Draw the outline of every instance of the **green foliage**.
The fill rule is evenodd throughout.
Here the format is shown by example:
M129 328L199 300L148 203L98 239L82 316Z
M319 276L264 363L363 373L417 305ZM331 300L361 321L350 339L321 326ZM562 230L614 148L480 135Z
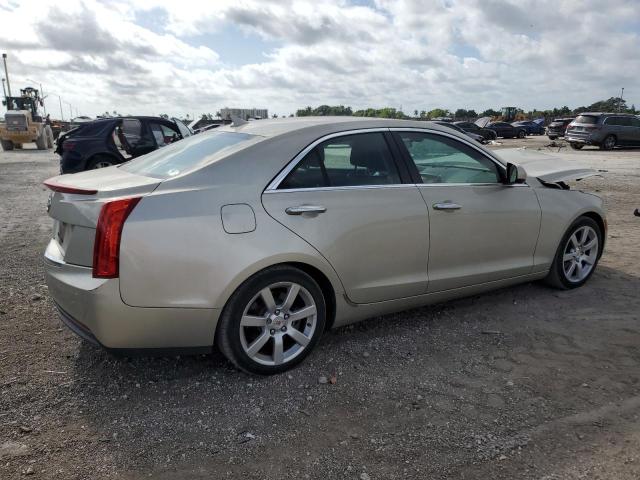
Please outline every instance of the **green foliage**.
M349 116L353 115L351 107L346 107L342 105L338 106L322 105L314 109L309 106L305 108L296 111L296 116L300 117L307 116Z
M430 111L429 111L427 115L429 119L431 119L441 117L446 117L450 116L450 112L448 110L440 108L436 108Z

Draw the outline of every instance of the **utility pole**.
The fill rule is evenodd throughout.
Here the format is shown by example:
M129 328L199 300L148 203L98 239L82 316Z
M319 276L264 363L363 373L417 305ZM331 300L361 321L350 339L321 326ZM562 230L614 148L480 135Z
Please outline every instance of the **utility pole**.
M5 82L6 82L5 78L2 78L3 95L5 98L7 95L5 87Z
M8 54L4 53L2 55L3 59L5 74L6 81L7 85L8 95L9 97L13 96L11 94L10 83L8 74L7 63L7 55Z
M625 87L622 87L621 91L620 100L619 98L618 112L622 111L621 110L623 100L624 88Z

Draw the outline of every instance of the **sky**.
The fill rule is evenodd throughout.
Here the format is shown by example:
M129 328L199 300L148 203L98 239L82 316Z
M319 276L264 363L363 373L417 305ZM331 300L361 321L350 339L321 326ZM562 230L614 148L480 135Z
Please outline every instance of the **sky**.
M526 110L568 106L573 108L618 95L622 86L628 103L640 106L640 0L317 0L212 0L193 2L186 0L57 0L52 2L21 0L0 0L0 51L7 53L12 91L34 83L42 84L48 109L55 118L60 116L60 98L65 118L69 113L92 116L114 110L122 114L190 116L217 112L221 107L268 108L271 114L287 115L309 105L348 105L355 109L393 107L408 113L436 108L481 110L512 105Z

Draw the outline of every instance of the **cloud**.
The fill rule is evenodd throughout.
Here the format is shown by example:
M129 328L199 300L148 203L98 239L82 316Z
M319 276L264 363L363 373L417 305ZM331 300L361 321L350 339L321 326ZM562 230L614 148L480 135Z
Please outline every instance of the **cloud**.
M581 1L578 16L574 2L497 0L373 0L369 3L341 0L221 0L186 4L177 0L111 0L107 2L72 0L59 0L52 4L0 0L0 44L8 48L14 86L31 78L40 81L48 91L57 93L84 112L92 115L106 110L145 114L169 113L174 115L212 113L224 106L262 106L282 115L308 105L344 103L356 108L390 106L410 111L440 107L481 109L513 104L525 108L582 105L617 94L622 85L631 102L640 100L638 92L633 90L640 70L638 4L632 0L610 0L604 10L597 0ZM241 40L261 54L246 62L234 45Z

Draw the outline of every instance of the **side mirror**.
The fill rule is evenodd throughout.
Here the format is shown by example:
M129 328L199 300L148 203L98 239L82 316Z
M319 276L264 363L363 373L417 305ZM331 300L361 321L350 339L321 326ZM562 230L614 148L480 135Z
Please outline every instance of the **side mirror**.
M520 166L508 162L507 167L507 178L505 183L508 185L518 184L525 183L526 179L526 173L524 169Z

